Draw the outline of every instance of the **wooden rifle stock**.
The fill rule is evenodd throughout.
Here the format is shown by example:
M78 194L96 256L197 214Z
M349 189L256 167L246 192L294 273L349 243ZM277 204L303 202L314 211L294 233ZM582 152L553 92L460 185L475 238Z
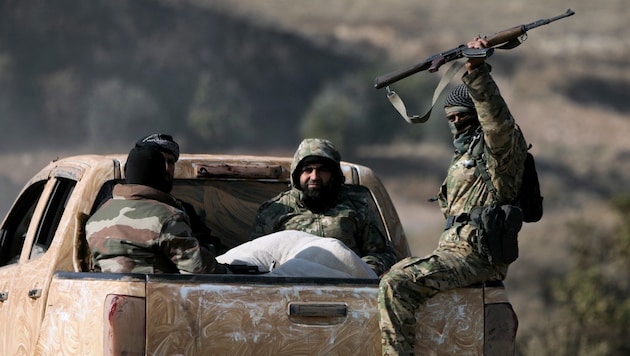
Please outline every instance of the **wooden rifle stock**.
M432 56L407 68L376 77L374 87L378 89L382 88L416 73L427 70L430 72L434 72L438 70L440 66L448 62L464 57L470 57L487 55L488 57L492 52L492 48L505 49L511 49L517 47L522 42L518 39L525 35L528 30L544 25L575 14L574 10L568 9L565 13L551 18L538 20L529 24L520 25L499 32L486 38L489 44L488 52L484 52L478 50L467 52L467 47L463 44L455 48Z

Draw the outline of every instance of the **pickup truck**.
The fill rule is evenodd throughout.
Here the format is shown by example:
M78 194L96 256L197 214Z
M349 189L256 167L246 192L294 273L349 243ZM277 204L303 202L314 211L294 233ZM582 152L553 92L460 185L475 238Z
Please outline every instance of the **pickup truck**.
M0 231L0 355L380 355L381 347L377 308L378 278L273 277L250 273L218 275L150 274L113 274L89 272L90 255L84 232L86 219L111 195L112 186L124 180L125 155L80 155L52 161L27 182L4 219ZM191 204L224 246L231 248L248 241L249 230L260 203L288 187L291 158L226 155L184 154L177 160L173 195ZM502 284L482 284L438 294L417 312L417 352L430 355L513 355L517 320ZM375 212L381 217L381 229L402 258L411 253L399 218L387 191L371 169L343 161L343 170L347 183L359 194L367 195Z

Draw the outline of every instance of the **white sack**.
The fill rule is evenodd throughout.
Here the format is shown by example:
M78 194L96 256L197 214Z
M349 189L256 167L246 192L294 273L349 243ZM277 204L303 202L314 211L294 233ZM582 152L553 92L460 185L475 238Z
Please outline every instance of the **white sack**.
M238 246L217 257L218 263L255 265L263 272L271 271L265 276L306 277L366 278L379 278L362 259L338 239L330 238L325 238L294 230L286 230L263 236Z

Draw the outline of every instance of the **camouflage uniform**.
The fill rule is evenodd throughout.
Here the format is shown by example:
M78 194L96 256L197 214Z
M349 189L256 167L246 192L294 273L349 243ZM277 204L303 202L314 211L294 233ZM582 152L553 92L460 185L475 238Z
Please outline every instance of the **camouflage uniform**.
M340 240L358 255L379 275L388 270L398 259L395 252L385 237L378 228L377 217L370 211L366 196L349 193L348 187L342 184L336 199L324 211L314 212L305 207L303 192L298 188L302 162L307 157L315 156L330 159L335 163L337 172L332 173L343 176L339 164L341 159L339 153L329 141L318 139L305 139L300 145L294 156L291 168L293 185L291 189L266 202L260 207L250 238L252 239L275 232L285 230L297 230L324 237L332 237Z
M171 195L151 187L137 184L118 184L113 191L113 198L104 204L86 223L86 236L91 251L93 264L96 271L108 272L157 273L216 273L220 270L215 259L207 250L203 249L192 235L188 222L188 218Z
M445 229L440 238L438 246L431 254L423 258L409 257L396 264L381 280L379 294L379 311L384 355L413 354L416 327L415 312L420 305L439 292L486 281L502 280L506 277L508 266L504 264L492 263L488 260L487 249L476 249L477 228L465 221ZM508 202L514 200L520 187L527 146L522 134L510 113L490 73L490 66L483 64L464 76L463 81L467 87L476 109L479 122L483 130L489 171L497 191L497 201ZM471 153L465 152L455 154L438 196L440 207L445 217L455 216L470 212L472 207L490 205L492 197L486 184L481 177L475 175L475 167L470 165Z

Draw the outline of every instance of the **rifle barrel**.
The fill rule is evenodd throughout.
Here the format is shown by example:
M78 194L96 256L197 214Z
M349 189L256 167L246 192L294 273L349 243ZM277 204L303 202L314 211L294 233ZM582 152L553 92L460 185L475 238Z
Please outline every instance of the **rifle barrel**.
M486 39L491 47L497 46L505 43L511 41L516 40L520 36L524 35L528 30L544 25L546 25L550 23L575 14L574 10L568 9L565 13L551 18L545 19L541 19L533 22L529 24L520 25L512 28L501 31L487 38Z
M430 57L423 61L415 64L412 66L407 68L392 72L379 76L375 80L375 88L378 89L382 88L400 80L418 72L429 69L433 61L434 57Z

